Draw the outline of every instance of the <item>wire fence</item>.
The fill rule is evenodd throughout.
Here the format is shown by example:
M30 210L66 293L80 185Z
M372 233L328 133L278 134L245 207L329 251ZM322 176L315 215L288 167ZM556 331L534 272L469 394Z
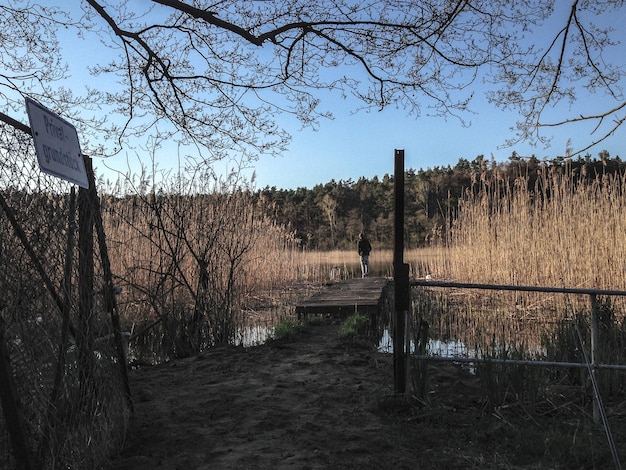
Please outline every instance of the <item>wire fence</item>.
M0 468L82 469L100 467L120 446L132 411L120 332L118 324L104 237L99 220L98 204L94 186L76 192L69 183L39 171L31 136L7 124L0 124L0 376L0 396L2 403L2 418L0 422Z
M575 403L579 406L588 403L587 396L593 400L592 413L594 423L602 425L615 468L621 468L619 453L611 427L605 399L613 405L613 423L623 430L620 407L626 388L626 316L624 309L626 291L616 290L553 287L515 286L412 280L413 299L406 344L407 356L411 361L413 388L423 400L427 378L427 362L446 362L464 366L480 377L485 389L485 400L495 408L511 406L513 400L522 403L526 410L541 408L540 402L550 406L541 410L544 415ZM479 296L471 297L471 290L485 292Z

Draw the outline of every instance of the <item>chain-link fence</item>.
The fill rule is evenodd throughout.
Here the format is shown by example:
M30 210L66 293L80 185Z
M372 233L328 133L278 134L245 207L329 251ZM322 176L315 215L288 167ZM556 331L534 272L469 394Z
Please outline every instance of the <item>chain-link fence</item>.
M8 125L0 124L0 359L2 414L0 421L0 468L82 469L100 467L118 447L124 436L132 406L130 399L122 344L103 234L100 227L96 189L74 191L70 184L41 172L38 167L31 136Z

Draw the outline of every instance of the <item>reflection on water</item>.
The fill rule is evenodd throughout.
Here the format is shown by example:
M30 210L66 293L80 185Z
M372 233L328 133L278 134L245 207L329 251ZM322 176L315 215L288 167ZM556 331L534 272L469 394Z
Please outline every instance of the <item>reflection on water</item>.
M436 339L429 339L427 346L427 354L431 356L452 357L470 357L466 346L460 340L444 341ZM378 351L384 353L393 353L393 339L388 329L385 329L382 336L379 341L378 347ZM412 339L410 342L410 352L415 354L415 344Z
M566 296L535 292L490 292L467 289L437 289L425 287L411 289L411 308L408 324L411 354L415 352L415 341L423 341L420 354L453 360L469 359L536 360L567 362L580 362L580 342L588 349L591 341L590 314L590 300L588 295L570 295ZM599 343L605 351L598 354L598 359L602 362L619 364L624 362L622 351L626 351L621 338L626 339L626 310L623 298L614 298L609 302L604 299L599 302ZM393 352L393 340L385 330L379 344L379 351Z
M558 308L553 297L531 293L527 295L473 291L469 290L433 290L426 288L412 289L412 308L411 331L419 331L426 327L429 340L426 354L448 357L470 357L475 358L497 356L508 351L524 352L528 354L535 354L542 351L542 339L563 319L564 311Z
M273 334L274 328L266 325L251 325L238 330L235 342L235 346L251 347L260 345L266 342L271 336Z

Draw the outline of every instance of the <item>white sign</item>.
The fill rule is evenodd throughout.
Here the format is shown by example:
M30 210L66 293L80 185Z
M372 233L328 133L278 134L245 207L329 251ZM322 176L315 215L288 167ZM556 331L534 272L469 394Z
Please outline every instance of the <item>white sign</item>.
M85 188L89 187L88 179L76 129L74 126L32 99L26 98L26 106L39 164L42 171L66 180Z

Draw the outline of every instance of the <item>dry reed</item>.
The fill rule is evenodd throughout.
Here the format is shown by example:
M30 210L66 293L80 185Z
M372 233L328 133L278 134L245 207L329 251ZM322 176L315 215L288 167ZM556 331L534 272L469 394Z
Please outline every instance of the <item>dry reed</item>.
M626 203L622 188L624 181L621 175L599 175L594 178L575 174L567 167L542 169L536 184L530 188L527 176L511 180L495 171L478 179L460 204L456 219L447 222L451 229L446 244L405 251L405 261L410 264L410 277L454 280L460 282L625 289L623 272L626 265L626 219L621 215ZM236 277L237 305L254 314L273 296L280 296L289 286L325 283L331 279L344 279L360 276L360 267L356 251L309 251L301 246L293 233L263 215L263 207L251 207L251 200L241 202L229 217L227 226L217 225L214 219L215 209L206 209L209 199L196 197L189 200L179 214L193 220L185 222L185 227L198 251L206 237L219 235L222 240L245 240L250 246L242 251ZM171 297L181 283L163 283L164 269L175 263L189 286L197 286L199 277L199 269L192 253L179 252L178 258L163 257L164 232L156 230L157 224L149 204L139 204L135 198L117 202L125 207L111 212L106 220L116 273L131 285L144 286L123 302L130 317L140 304L154 310L157 294L170 299L158 308L174 308ZM371 259L373 275L393 276L392 251L374 248ZM224 272L228 271L230 260L218 257L207 260ZM523 301L524 315L528 316L529 304L539 304L537 300ZM225 289L224 278L215 278L212 285ZM510 308L511 316L519 315L519 305ZM191 297L184 296L182 302L191 302Z
M445 276L459 281L501 284L577 287L626 290L626 219L623 214L626 206L626 195L623 190L625 175L598 175L590 180L585 174L574 174L567 165L563 168L543 168L535 187L529 187L527 177L519 177L512 182L495 172L489 179L483 179L479 191L465 199L460 205L458 218L453 222L448 247L445 251L445 265L442 270Z

